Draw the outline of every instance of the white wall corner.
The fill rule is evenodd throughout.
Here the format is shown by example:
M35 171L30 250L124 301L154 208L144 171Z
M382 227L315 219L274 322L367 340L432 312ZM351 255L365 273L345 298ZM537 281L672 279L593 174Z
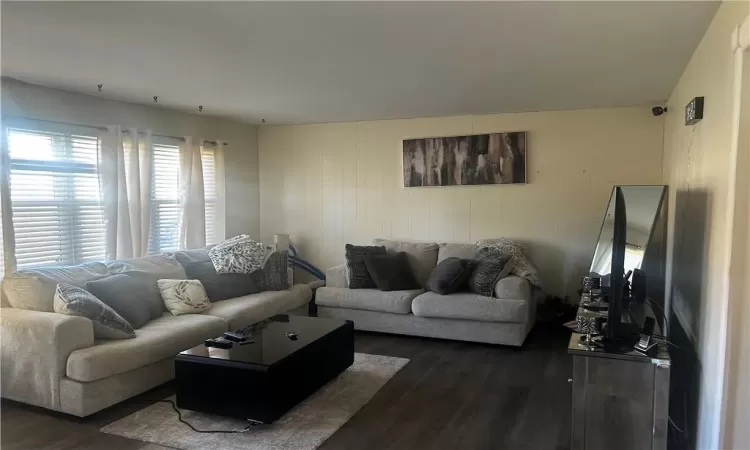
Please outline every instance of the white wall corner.
M732 52L743 51L747 50L750 45L750 15L748 15L741 24L736 27L731 36L731 46Z

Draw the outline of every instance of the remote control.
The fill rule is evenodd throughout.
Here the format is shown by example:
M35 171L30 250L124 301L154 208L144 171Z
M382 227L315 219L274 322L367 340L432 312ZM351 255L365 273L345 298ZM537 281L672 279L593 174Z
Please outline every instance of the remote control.
M207 347L211 347L223 349L231 349L233 345L232 342L223 338L211 338L213 339L208 339L203 343Z
M234 332L225 332L223 335L224 338L230 341L235 342L242 342L246 340L249 336L245 334L236 331Z

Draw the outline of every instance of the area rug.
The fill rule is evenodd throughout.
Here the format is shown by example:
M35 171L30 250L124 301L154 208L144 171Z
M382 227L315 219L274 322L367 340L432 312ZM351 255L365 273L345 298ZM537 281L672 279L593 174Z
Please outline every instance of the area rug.
M318 447L369 401L381 387L408 363L408 359L368 354L356 353L353 365L271 425L260 425L240 434L197 433L178 421L177 416L169 403L156 403L102 428L102 432L179 449L188 450L311 450ZM234 430L246 428L247 422L239 420L182 410L182 418L200 430Z

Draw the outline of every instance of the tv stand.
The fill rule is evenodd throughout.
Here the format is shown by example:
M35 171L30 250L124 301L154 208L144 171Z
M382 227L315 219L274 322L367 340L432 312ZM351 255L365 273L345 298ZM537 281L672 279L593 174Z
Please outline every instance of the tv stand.
M635 340L621 339L611 343L604 342L603 346L593 345L581 340L582 334L573 333L569 341L568 352L573 358L572 392L573 396L571 450L667 450L670 359L665 343L660 342L653 356L644 355L634 350Z

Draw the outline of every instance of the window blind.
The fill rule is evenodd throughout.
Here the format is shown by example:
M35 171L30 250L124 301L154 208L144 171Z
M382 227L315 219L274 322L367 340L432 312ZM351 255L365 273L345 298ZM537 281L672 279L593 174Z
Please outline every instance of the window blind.
M169 251L175 251L179 249L180 210L179 197L179 176L180 172L179 149L178 145L154 142L152 145L153 157L151 208L151 218L149 240L149 253L157 253Z
M6 132L10 164L10 189L15 235L17 269L54 265L70 265L103 260L105 256L105 232L97 169L99 142L98 136L74 133L50 132L9 127Z
M216 178L216 172L215 149L205 146L201 146L201 157L203 173L205 204L206 243L208 245L218 243L217 229L218 225L217 217L218 213L218 198Z

